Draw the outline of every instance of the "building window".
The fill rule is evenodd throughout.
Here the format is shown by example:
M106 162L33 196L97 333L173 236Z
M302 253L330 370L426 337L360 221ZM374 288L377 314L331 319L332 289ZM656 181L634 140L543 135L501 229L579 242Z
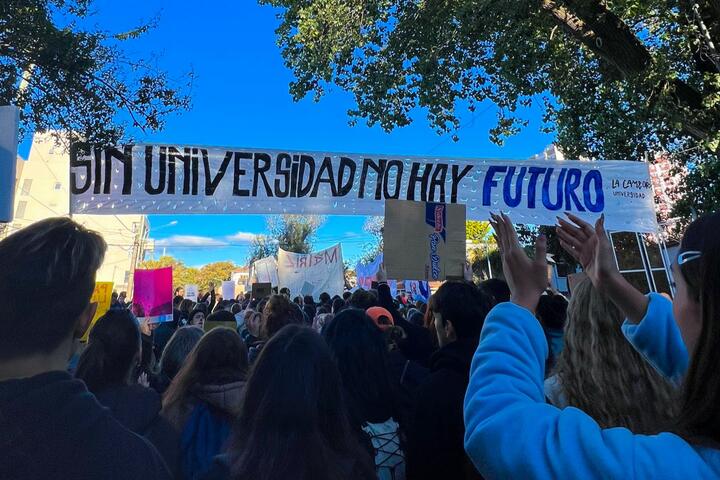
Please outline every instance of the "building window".
M21 189L21 195L29 195L32 183L32 179L25 179L23 182Z
M54 190L58 191L61 190L62 186L63 185L59 182L55 182L54 186Z
M27 203L26 201L19 201L17 207L15 217L23 219L26 211Z

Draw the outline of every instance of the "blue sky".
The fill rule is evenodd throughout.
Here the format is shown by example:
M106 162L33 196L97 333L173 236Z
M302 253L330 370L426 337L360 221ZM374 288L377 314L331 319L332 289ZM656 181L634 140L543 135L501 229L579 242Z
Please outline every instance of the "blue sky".
M425 112L418 110L411 125L388 134L376 127L370 128L360 122L354 127L349 127L346 112L353 104L350 95L334 87L318 104L309 99L294 103L287 90L293 75L285 67L273 33L278 23L275 9L258 5L252 0L203 2L148 0L98 0L95 4L97 24L110 31L119 33L159 13L159 26L140 39L127 44L127 51L132 56L146 58L155 53L160 55L158 66L178 76L192 68L196 76L192 92L193 102L191 110L168 120L164 131L137 139L142 141L171 143L396 154L472 157L526 158L543 150L554 138L539 132L541 111L534 108L526 111L530 126L500 148L488 141L488 130L495 124L495 106L479 107L474 116L466 110L462 112L463 126L459 133L460 142L453 142L450 135L439 136L425 122ZM221 260L231 260L243 265L252 235L265 232L265 217L242 215L184 215L180 216L150 216L151 236L158 241L158 255L166 244L166 252L194 266ZM330 216L319 231L316 246L322 248L341 241L345 259L355 259L367 237L361 232L365 217Z

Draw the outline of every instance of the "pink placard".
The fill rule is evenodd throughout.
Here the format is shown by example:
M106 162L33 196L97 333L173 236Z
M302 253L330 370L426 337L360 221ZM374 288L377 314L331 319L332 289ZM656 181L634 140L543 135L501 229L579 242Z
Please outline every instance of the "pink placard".
M140 319L146 319L152 323L165 322L173 319L172 294L172 267L144 270L135 270L134 275L134 288L133 309L136 316Z

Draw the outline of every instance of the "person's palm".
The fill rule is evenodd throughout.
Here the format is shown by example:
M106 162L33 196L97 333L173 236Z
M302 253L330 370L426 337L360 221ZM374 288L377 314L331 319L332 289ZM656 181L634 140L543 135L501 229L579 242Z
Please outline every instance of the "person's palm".
M604 229L604 217L599 218L594 228L574 215L568 215L574 224L561 220L560 225L557 229L560 238L560 242L564 249L579 262L585 272L595 286L600 286L605 279L617 269L611 246Z

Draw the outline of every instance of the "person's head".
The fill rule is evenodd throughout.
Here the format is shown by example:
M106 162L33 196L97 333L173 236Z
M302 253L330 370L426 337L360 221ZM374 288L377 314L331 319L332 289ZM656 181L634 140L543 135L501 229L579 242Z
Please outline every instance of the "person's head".
M331 313L336 314L338 314L344 307L345 309L345 301L340 298L337 298L333 300L332 304Z
M364 311L378 304L378 298L375 292L359 289L352 294L347 303L350 307L362 310Z
M299 296L298 296L294 298L293 303L297 304L298 305L303 305L303 298Z
M113 291L111 295L111 304L113 304L117 303L119 297L118 292L114 291Z
M289 288L285 287L284 287L279 290L279 294L287 297L290 298L291 294Z
M260 337L260 328L262 321L262 313L249 309L245 311L245 317L244 315L246 329L253 337L258 338Z
M200 311L205 314L205 318L210 313L209 311L209 307L208 303L200 302L195 305L195 311ZM191 314L190 319L193 318Z
M193 310L195 306L195 302L189 299L183 299L180 304L178 308L182 313L188 314Z
M346 292L343 292L342 299L346 302L349 300L352 295L352 292L348 291L344 291Z
M166 375L171 380L176 376L189 354L202 337L204 332L199 326L188 326L177 329L164 348L160 361L160 371Z
M197 326L201 328L203 327L204 321L206 317L206 312L202 309L197 307L191 311L188 317L188 325L193 326Z
M179 297L183 298L185 294L185 291L183 287L177 287L174 292L174 296L176 297L180 296Z
M175 295L173 299L173 308L175 309L179 309L180 305L184 299L182 296Z
M627 340L621 330L624 317L617 307L594 287L589 279L585 279L575 289L568 308L564 339L565 345L558 358L555 370L564 396L569 405L583 410L595 419L602 428L625 426L636 433L654 433L675 415L677 403L673 386L658 373Z
M291 303L288 298L282 295L272 295L265 305L262 315L262 319L260 329L260 337L265 340L269 340L276 333L286 325L296 323L302 323L302 318L298 318L297 309Z
M0 297L0 324L3 332L0 336L0 362L20 361L27 367L27 358L34 357L58 362L71 356L72 340L83 336L94 315L97 305L90 302L95 283L95 275L103 260L107 245L100 235L87 229L68 218L52 218L37 222L10 235L0 242L0 292L4 292ZM13 370L0 373L12 377ZM38 293L42 291L42 301L38 301ZM42 373L43 368L39 366L36 373Z
M232 329L220 327L207 332L194 347L168 388L163 399L163 408L167 408L185 401L194 386L211 383L216 384L220 379L226 382L239 381L245 379L248 368L248 350L238 333Z
M241 312L242 308L242 306L238 303L234 303L231 307L230 312L234 315L236 315Z
M720 363L720 350L717 346L720 341L720 234L720 213L712 213L699 218L688 227L682 239L679 254L672 267L676 290L673 306L674 316L691 357L690 365L684 380L682 407L678 422L678 430L684 436L720 442L720 411L716 408L720 397L720 377L716 374Z
M128 384L130 380L130 375L140 360L140 354L141 344L139 327L137 321L130 311L122 310L110 310L96 321L89 334L88 344L80 357L75 373L75 377L84 381L90 391L96 393L110 386Z
M562 330L565 325L568 305L568 301L561 295L553 294L549 294L541 296L536 311L537 318L546 329L558 330Z
M233 433L229 449L232 477L240 479L272 478L276 479L323 480L347 478L347 473L338 462L340 458L352 459L360 466L358 479L376 478L370 456L359 443L348 422L346 406L341 389L341 377L327 345L319 335L310 329L296 325L289 325L280 330L262 349L246 385L244 400Z
M119 295L119 299L123 300L124 301L127 297L127 292L125 291L121 291Z
M394 326L394 321L392 315L389 311L382 307L370 307L366 312L369 318L371 318L376 325L381 331L385 331Z
M315 306L315 302L313 297L310 295L305 295L303 299L304 306L305 305L310 305Z
M338 364L347 396L348 406L353 424L358 425L366 422L381 423L394 414L394 398L388 371L387 342L382 332L363 310L346 309L336 316L325 328L323 334Z
M479 288L487 294L491 298L493 306L500 303L509 302L511 293L508 284L504 280L496 278L491 278L480 283Z
M331 303L332 299L330 295L326 292L322 292L319 297L320 303L324 305L328 305Z
M479 337L486 316L492 307L490 297L472 283L465 281L449 281L442 284L431 298L429 308L432 312L434 323L439 344L441 347L458 339L475 339Z

